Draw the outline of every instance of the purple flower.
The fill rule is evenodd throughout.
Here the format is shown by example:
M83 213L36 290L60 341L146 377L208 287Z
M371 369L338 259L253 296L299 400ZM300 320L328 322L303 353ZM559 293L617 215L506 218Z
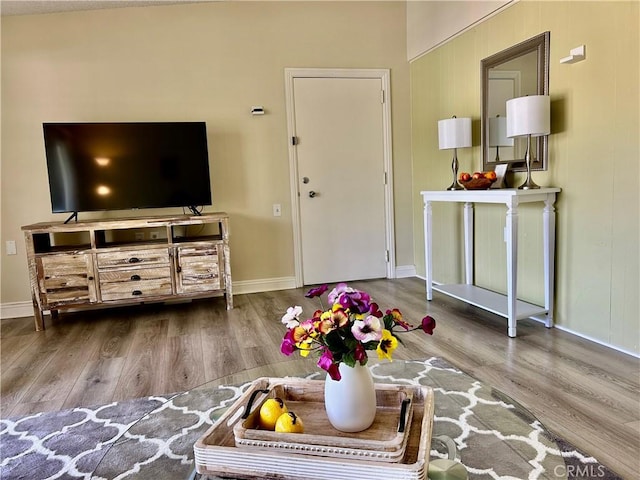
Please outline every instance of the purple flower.
M305 297L310 298L318 297L322 295L328 290L328 286L326 284L310 289L305 295Z
M422 319L421 326L423 331L428 334L431 335L433 334L433 330L436 328L436 324L435 319L430 316L426 316Z
M346 283L339 283L331 291L328 296L328 300L330 304L334 304L339 298L342 293L347 292L351 292L355 290L349 287L348 287Z
M338 301L345 309L349 309L353 313L369 313L371 306L371 297L365 292L355 290L351 292L345 292L341 294Z
M296 350L295 343L293 339L293 329L289 329L285 335L282 341L280 350L284 355L289 356Z
M379 319L373 315L369 315L363 320L356 320L353 324L351 330L356 340L357 340L363 343L367 343L373 341L379 341L382 337L382 325Z
M329 349L325 348L322 355L318 361L317 366L321 368L327 372L333 380L338 381L341 379L341 374L340 374L338 365L334 363L333 355Z

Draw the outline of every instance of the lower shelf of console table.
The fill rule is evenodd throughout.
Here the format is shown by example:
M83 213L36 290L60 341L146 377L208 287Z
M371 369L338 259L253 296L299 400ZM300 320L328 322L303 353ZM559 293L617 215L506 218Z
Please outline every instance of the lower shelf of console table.
M434 284L432 288L436 291L496 314L505 318L509 318L508 307L508 296L472 285L462 284L454 284L438 285ZM518 320L528 318L533 318L537 320L543 320L549 311L542 306L533 304L520 300L516 300L516 309L515 318Z

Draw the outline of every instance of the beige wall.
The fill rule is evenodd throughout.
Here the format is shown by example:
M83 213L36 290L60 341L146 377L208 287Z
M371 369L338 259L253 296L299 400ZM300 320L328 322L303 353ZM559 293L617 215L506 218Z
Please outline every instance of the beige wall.
M31 301L21 225L66 217L51 214L41 123L48 121L120 121L203 120L207 122L213 183L214 210L227 211L231 217L232 270L237 284L294 278L294 269L284 88L284 67L391 68L397 265L413 265L410 136L409 66L406 60L406 15L404 2L219 2L202 4L116 9L2 18L2 241L17 240L18 256L7 256L2 248L2 303ZM249 113L251 105L263 105L268 114L253 118ZM272 203L282 203L282 218L272 217ZM139 212L143 214L174 213L164 210ZM81 218L101 217L86 212Z
M461 1L441 0L407 0L407 58L411 60L445 42L462 32L470 26L482 20L515 0L502 0L498 1L484 0Z
M423 228L421 190L440 190L450 183L451 152L437 150L437 120L454 115L474 118L474 148L459 150L461 170L480 170L482 166L480 142L480 60L494 53L546 30L551 32L550 89L552 103L552 134L549 139L550 170L546 172L534 172L534 180L541 185L556 186L563 188L557 204L556 322L562 327L631 352L640 353L639 257L640 179L639 124L639 2L536 2L524 1L516 4L411 64L413 184L416 265L419 274L424 274ZM479 284L504 292L503 210L499 208L479 208L476 220L479 229L476 250ZM541 301L540 220L536 210L526 208L521 216L522 240L519 280L523 298ZM435 209L435 279L442 282L462 281L462 269L458 259L461 246L449 239L460 232L451 223L460 216L444 204ZM570 48L586 44L587 61L571 65L559 63L559 59L568 55ZM520 176L512 181L517 184L523 180Z

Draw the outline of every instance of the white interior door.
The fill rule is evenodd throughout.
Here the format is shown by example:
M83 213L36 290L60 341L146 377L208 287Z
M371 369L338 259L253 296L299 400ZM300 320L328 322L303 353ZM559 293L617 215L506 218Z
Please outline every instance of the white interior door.
M302 281L305 285L332 282L387 277L387 225L386 212L384 104L381 78L334 78L293 78L294 135L296 139L295 154L296 160Z

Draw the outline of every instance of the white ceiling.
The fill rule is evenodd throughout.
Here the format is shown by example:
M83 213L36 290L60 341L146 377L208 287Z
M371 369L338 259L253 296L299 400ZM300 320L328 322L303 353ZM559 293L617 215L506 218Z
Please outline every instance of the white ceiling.
M184 3L194 3L209 0L0 0L0 12L1 16L39 14L61 12L126 7L141 6L166 5Z

